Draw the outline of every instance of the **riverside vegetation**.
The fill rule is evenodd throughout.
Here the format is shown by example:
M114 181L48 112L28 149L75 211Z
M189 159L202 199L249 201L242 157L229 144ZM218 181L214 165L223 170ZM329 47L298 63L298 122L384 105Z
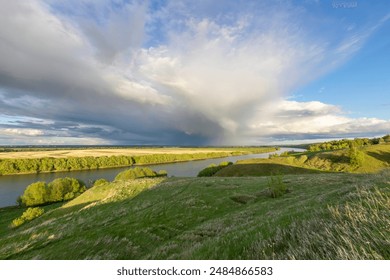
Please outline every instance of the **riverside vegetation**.
M272 152L278 148L270 147L242 147L240 148L204 148L182 149L178 148L170 149L151 148L145 151L140 149L135 152L133 148L128 152L124 149L120 150L125 153L135 153L130 155L94 156L87 156L77 157L73 156L65 158L61 157L61 153L56 157L24 158L18 158L28 154L22 150L17 150L18 152L12 153L15 158L6 158L11 153L5 153L4 158L0 158L0 175L20 174L63 171L86 170L127 166L165 163L196 160L233 156L246 154ZM136 154L141 151L150 154ZM88 153L90 150L86 150ZM181 149L183 153L180 153Z
M310 151L306 153L290 153L265 159L248 160L225 166L209 177L187 178L175 178L163 177L156 173L152 177L150 171L134 172L147 176L141 178L125 172L112 182L97 180L94 186L70 201L40 206L43 214L16 227L11 226L14 220L25 215L26 208L11 207L0 209L0 259L7 259L386 259L390 258L390 143L381 143L329 151ZM352 159L358 150L363 159L354 165Z

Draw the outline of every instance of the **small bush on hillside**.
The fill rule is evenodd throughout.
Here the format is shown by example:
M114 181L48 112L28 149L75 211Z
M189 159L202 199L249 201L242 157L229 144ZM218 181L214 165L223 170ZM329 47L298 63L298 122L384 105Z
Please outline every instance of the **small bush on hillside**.
M355 146L351 146L351 147L349 151L350 165L353 167L358 167L362 165L364 161L364 153L356 148Z
M36 182L29 185L26 189L23 194L18 200L21 205L28 206L36 206L56 202L69 200L74 198L82 193L86 190L85 184L82 181L72 178L65 177L67 178L59 178L52 181L51 183L47 184L44 182Z
M49 202L56 202L69 200L75 198L86 190L85 184L81 181L74 178L71 178L67 177L65 178L59 178L54 180L50 183L48 184L48 188L50 193L50 197Z
M166 171L161 171L158 173L146 167L141 168L139 167L135 167L137 168L129 169L119 173L115 178L115 180L128 180L140 178L151 177L158 177L165 176L167 175Z
M281 174L278 175L273 175L268 178L268 189L270 197L275 198L280 197L289 191L287 187L283 181L283 175Z
M23 213L21 217L17 218L12 221L11 226L13 228L17 227L23 224L28 221L30 221L40 216L44 213L44 209L43 209L39 207L34 207L36 208L29 208Z
M98 179L94 181L93 186L94 186L102 185L107 183L109 182L105 179L103 178L99 179Z
M218 165L214 164L211 164L207 167L199 172L197 176L200 177L210 177L212 176L222 169L228 166L234 164L231 162L222 162Z

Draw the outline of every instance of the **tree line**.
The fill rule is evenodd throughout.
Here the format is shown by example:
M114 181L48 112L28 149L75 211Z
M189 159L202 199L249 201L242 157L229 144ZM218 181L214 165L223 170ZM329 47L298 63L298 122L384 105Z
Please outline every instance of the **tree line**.
M57 172L55 171L59 171L90 170L104 168L127 166L131 166L135 164L152 164L190 160L203 159L211 157L217 157L228 156L229 154L222 152L220 153L185 154L184 155L174 154L159 154L135 156L112 156L90 157L49 158L25 159L4 159L0 160L0 174L2 175L24 173Z
M245 149L229 152L224 151L218 152L184 154L154 154L131 156L120 155L120 156L79 157L57 158L48 157L44 158L38 158L34 159L30 158L26 159L0 159L0 175L48 172L64 171L87 170L91 170L103 168L119 167L136 165L155 164L184 161L198 160L210 158L215 158L239 155L250 153L261 153L275 150L276 149L271 147L269 148L255 148Z
M375 145L385 143L389 143L390 141L390 135L388 135L378 138L356 138L352 140L348 139L336 140L320 143L313 144L309 145L308 150L312 152L318 151L333 150L345 149L349 148L353 146L358 147L371 145Z

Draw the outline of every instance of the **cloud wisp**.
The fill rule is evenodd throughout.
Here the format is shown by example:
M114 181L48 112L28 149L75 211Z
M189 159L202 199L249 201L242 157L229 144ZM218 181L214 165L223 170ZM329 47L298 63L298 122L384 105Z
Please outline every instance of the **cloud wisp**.
M256 144L267 138L322 135L345 136L351 134L382 133L390 130L390 121L374 119L352 119L345 116L339 107L319 102L298 102L285 99L290 92L339 66L358 51L369 35L369 29L348 32L338 38L314 37L301 19L306 13L305 9L284 5L249 4L239 10L239 3L222 11L215 5L201 1L197 4L167 4L159 7L139 1L128 2L116 1L7 1L1 0L0 40L0 110L0 140L7 144L13 136L21 143L38 143L81 144L179 144L183 145L224 144ZM5 120L13 117L30 120L10 123ZM274 9L271 17L269 9Z

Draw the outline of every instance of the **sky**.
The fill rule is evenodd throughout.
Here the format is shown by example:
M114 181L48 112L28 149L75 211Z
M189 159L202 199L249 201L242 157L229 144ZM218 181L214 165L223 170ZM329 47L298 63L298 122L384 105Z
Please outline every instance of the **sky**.
M268 1L254 0L175 1L163 0L44 0L38 1L0 0L0 145L256 145L315 142L330 139L382 136L390 132L390 1L336 0Z

